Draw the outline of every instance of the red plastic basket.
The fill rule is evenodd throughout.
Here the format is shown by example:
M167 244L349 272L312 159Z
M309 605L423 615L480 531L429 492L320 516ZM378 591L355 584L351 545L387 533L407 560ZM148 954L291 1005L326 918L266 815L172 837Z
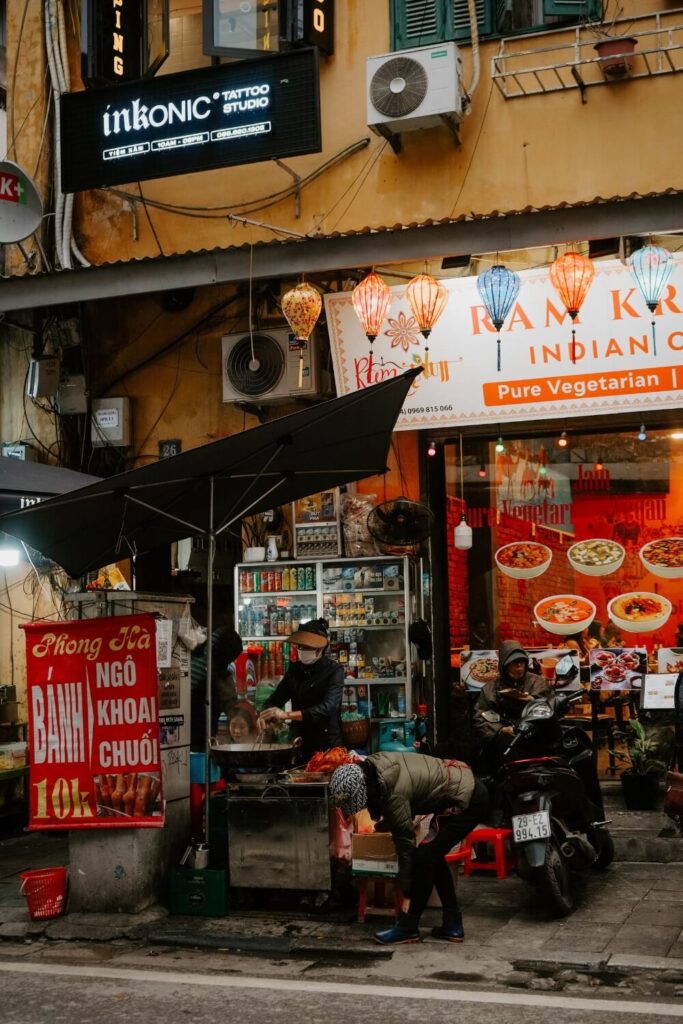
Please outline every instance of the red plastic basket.
M63 913L66 904L67 882L67 868L60 867L32 870L21 873L21 891L26 898L30 917L34 920L40 920L58 917Z

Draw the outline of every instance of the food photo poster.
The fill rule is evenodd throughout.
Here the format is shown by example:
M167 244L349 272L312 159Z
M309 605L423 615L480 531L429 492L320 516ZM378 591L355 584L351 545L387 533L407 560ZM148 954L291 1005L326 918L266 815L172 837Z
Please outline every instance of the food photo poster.
M528 649L530 672L543 676L553 689L578 689L580 684L579 653L570 649L556 648ZM461 651L461 682L469 691L480 691L487 682L492 682L499 676L498 650L481 650L479 651Z
M607 649L595 648L589 652L590 688L594 691L630 691L641 687L647 671L647 649L639 648L613 648Z

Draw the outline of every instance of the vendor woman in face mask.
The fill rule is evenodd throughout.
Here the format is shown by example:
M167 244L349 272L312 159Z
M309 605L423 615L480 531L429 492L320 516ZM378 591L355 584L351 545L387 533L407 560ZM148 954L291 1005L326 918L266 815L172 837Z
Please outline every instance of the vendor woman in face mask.
M284 721L293 722L293 738L300 736L303 742L302 755L308 760L315 752L344 745L341 726L341 709L344 674L344 668L325 654L329 641L328 623L322 618L303 623L288 639L297 648L298 660L292 661L276 689L267 702L258 719L260 730ZM287 712L281 709L291 700L292 711Z

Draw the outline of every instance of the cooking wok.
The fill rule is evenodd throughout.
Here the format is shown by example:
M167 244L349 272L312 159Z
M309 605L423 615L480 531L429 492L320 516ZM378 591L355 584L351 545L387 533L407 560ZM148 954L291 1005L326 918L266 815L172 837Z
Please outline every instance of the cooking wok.
M220 766L234 769L241 768L286 768L292 766L302 745L302 738L297 738L293 743L281 744L255 742L243 744L238 743L212 744L209 749L213 758Z

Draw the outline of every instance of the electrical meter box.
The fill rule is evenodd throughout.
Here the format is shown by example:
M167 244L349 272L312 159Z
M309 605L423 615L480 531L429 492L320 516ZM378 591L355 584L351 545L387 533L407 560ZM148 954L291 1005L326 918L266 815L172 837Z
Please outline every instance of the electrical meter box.
M131 445L131 400L127 397L118 397L114 398L105 398L93 400L91 404L91 440L93 447L126 447Z

